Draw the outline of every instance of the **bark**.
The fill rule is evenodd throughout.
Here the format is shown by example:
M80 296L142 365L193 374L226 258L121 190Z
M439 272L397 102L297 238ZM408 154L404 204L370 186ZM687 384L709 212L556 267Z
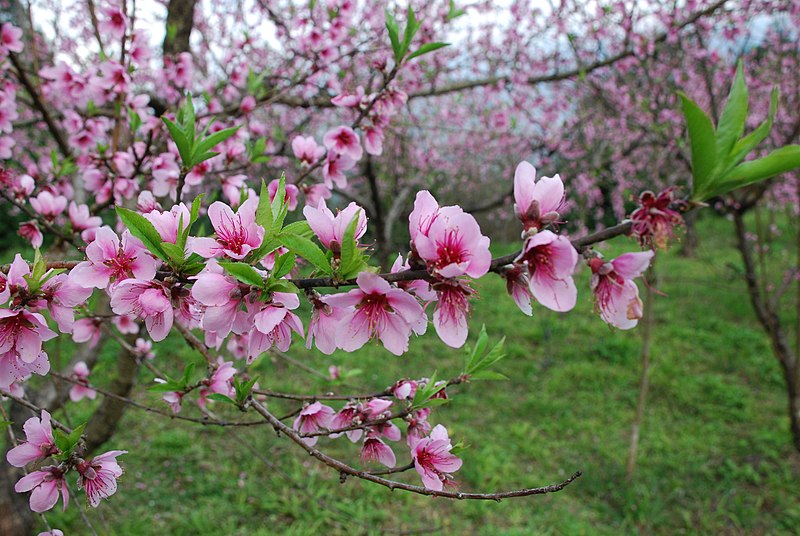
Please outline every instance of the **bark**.
M756 316L769 338L773 353L780 363L787 389L790 427L795 448L800 453L800 364L790 345L781 320L777 312L777 304L772 302L762 292L762 288L759 284L758 275L755 262L747 240L747 231L744 221L744 211L736 211L734 215L737 243L743 263L748 294Z
M87 452L93 452L110 438L114 433L127 407L127 403L115 397L105 396L87 424L86 433ZM125 349L121 347L117 359L117 373L108 390L119 397L128 398L135 384L139 367L139 361Z
M698 215L698 211L689 211L684 215L685 229L685 235L682 242L682 245L679 251L680 255L687 258L694 258L696 255L698 244L698 237L696 225Z
M163 53L165 58L179 54L190 50L190 37L193 27L194 11L197 0L170 0L169 2L166 23L167 30L163 44Z

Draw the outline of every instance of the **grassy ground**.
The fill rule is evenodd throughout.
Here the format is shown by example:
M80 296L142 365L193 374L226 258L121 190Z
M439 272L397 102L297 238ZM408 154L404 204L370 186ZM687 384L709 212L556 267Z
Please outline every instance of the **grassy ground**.
M471 324L473 338L483 322L493 340L506 335L508 356L498 368L512 379L507 382L476 382L451 391L452 403L436 409L432 421L445 424L454 438L470 445L457 476L463 490L508 489L554 483L580 469L585 475L559 494L495 502L454 502L397 492L358 481L340 484L338 476L265 427L222 430L160 419L131 408L110 446L131 451L122 460L127 470L116 497L87 514L101 534L218 535L410 533L477 534L794 533L800 525L799 459L790 446L783 382L767 343L754 318L740 277L730 223L718 219L702 222L703 240L697 258L688 260L672 252L659 258L664 297L657 297L651 386L635 479L626 483L624 469L638 386L640 331L611 331L593 314L585 269L579 278L582 292L576 312L563 316L537 308L532 319L519 313L495 277L479 283L484 299L477 302ZM323 355L294 346L292 356L322 372L331 364L365 371L352 382L362 387L382 388L398 378L458 374L464 353L446 348L431 334L413 341L409 352L398 359L374 345L354 354ZM263 387L313 393L333 387L282 361L264 360L257 365ZM176 367L175 360L196 358L172 339L156 347L161 367ZM65 514L51 513L47 518L73 535L87 532L74 507ZM320 447L357 464L357 448L343 439L320 441ZM623 238L610 246L609 256L634 246ZM82 402L72 414L73 421L90 412L91 402ZM155 394L139 395L144 403L160 405ZM101 367L110 368L113 350L103 355ZM397 447L399 464L408 461L405 448ZM417 484L415 472L399 477Z

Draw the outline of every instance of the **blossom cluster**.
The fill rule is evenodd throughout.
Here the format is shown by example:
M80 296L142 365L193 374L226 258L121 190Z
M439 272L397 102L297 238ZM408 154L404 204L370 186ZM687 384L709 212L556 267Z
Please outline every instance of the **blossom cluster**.
M40 418L32 417L24 423L26 440L7 452L7 461L13 466L22 468L30 464L38 464L52 457L57 463L52 465L40 466L37 470L29 472L16 483L15 490L20 493L31 492L29 503L32 511L41 513L51 509L57 502L60 494L63 501L63 509L66 510L69 500L69 485L65 476L73 469L78 473L77 486L85 492L87 505L97 507L102 499L110 497L117 491L117 480L122 476L123 471L116 459L127 451L113 450L85 460L79 453L79 448L65 452L57 446L52 427L50 414L43 410Z

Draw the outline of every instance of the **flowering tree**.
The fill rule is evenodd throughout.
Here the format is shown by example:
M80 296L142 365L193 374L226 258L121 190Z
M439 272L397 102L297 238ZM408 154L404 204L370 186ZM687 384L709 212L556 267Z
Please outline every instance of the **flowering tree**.
M581 475L577 472L561 483L515 490L467 492L453 489L462 461L459 447L431 414L463 382L501 377L491 367L503 357L502 341L491 347L483 330L469 350L462 373L452 378L401 378L370 393L277 393L249 370L259 355L286 352L301 341L326 353L355 351L374 339L393 355L405 354L411 337L426 333L430 321L443 345L462 349L468 338L474 280L486 276L504 277L510 297L525 315L533 314L532 303L560 313L574 308L578 291L572 275L580 264L587 265L600 319L621 330L635 327L643 312L636 280L688 210L713 197L798 166L795 148L784 148L777 163L740 162L766 136L742 137L746 114L736 93L744 82L739 76L716 133L688 97L684 103L691 139L692 197L645 193L631 218L571 240L561 231L571 193L559 176L543 177L526 161L504 176L501 190L511 193L523 236L517 253L492 258L489 240L472 214L459 205L442 205L423 179L426 167L441 164L440 177L461 172L436 157L424 158L429 134L400 123L415 110L414 100L512 84L531 86L579 77L634 56L665 37L627 24L639 18L622 17L622 46L587 63L587 51L613 38L603 27L567 41L575 52L575 68L563 69L564 51L559 45L541 60L524 46L513 52L484 43L492 71L509 73L482 78L460 67L458 53L438 39L463 12L456 6L409 6L402 17L344 0L295 5L278 2L215 6L209 18L190 1L170 1L162 59L156 62L135 6L88 2L88 21L82 3L50 6L78 29L78 36L37 34L30 20L2 24L0 35L3 88L0 100L1 196L19 222L19 235L35 248L31 258L18 253L0 276L0 394L12 401L6 421L25 422L22 433L8 427L15 446L6 455L11 466L34 469L14 483L15 492L30 492L29 509L42 514L62 499L66 509L73 477L91 507L115 493L125 451L95 452L110 436L127 405L181 421L220 426L267 425L334 471L393 489L447 498L494 500L560 491ZM594 16L588 6L570 5L546 14L515 2L511 18L528 26L551 21L556 37ZM391 238L391 223L407 213L409 244L387 271L370 263L369 253ZM403 160L394 200L387 208L379 186L387 171L376 160L393 139L393 150L407 151L413 140L415 157ZM155 359L156 345L174 332L205 360L206 369ZM115 381L109 389L93 384L91 377L98 346L111 342L120 348ZM70 427L50 416L68 402L99 396L103 399L87 426ZM327 455L320 440L342 438L359 444L361 463L384 465L385 469L368 469ZM52 370L46 342L67 335L81 345L66 370ZM635 234L644 249L607 260L591 246L617 236ZM139 366L152 372L150 390L161 394L164 407L145 406L131 399ZM682 17L672 10L667 26L679 33L725 4L716 1ZM67 391L48 384L36 390L26 383L32 376L56 377L71 385ZM514 104L524 108L533 97L551 118L569 110L547 105L546 92ZM295 400L297 411L281 417L269 406L272 398ZM230 405L253 417L225 420L209 407ZM507 156L518 161L534 147L507 149L512 136L500 136ZM268 21L282 47L256 36L263 21ZM392 475L415 469L419 483L396 480ZM198 404L202 418L179 414L189 402ZM189 53L190 35L197 30L200 55ZM471 9L491 13L492 2L477 2ZM363 180L350 184L359 162L363 162ZM707 158L709 143L720 145L711 164ZM372 200L369 212L359 200L365 191ZM519 65L544 75L519 75ZM475 95L468 105L450 112L468 115ZM407 463L398 463L396 451L406 450ZM405 448L390 446L401 439L406 428ZM510 114L491 118L499 126Z

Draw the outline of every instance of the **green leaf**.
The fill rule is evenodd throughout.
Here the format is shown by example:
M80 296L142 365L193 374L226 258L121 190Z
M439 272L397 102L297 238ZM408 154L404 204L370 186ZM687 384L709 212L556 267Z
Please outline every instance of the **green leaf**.
M279 181L279 185L275 197L272 201L271 205L271 209L273 217L273 221L271 229L273 234L280 233L283 223L288 212L288 204L285 199L286 193L285 183L286 181L285 173L282 173Z
M748 108L748 94L743 73L742 63L739 62L731 89L717 127L716 140L716 153L721 158L727 157L736 142L743 135Z
M282 233L277 237L281 244L298 256L307 260L320 270L326 274L331 274L332 270L327 258L321 248L309 239L302 236Z
M713 126L709 117L700 109L698 105L684 94L678 93L682 101L690 139L692 168L694 178L693 187L693 197L698 198L706 187L713 179L712 174L717 161L716 148L716 140Z
M237 406L239 405L232 399L226 395L219 393L212 393L208 395L207 394L206 398L212 400L228 403Z
M361 212L357 212L351 220L346 228L342 238L339 271L340 278L349 279L365 269L367 265L361 252L357 246L355 235Z
M501 381L505 381L510 379L503 374L495 371L487 370L482 370L470 375L470 380L480 380Z
M769 111L767 119L749 134L735 143L726 161L726 168L721 175L725 175L730 169L736 165L760 143L767 137L772 128L777 111L778 105L778 88L774 87L771 94Z
M302 236L307 238L311 238L314 234L313 231L307 221L303 220L294 222L284 227L282 231L283 234L289 234Z
M454 0L450 0L449 7L449 11L447 15L446 20L449 22L461 16L466 14L466 10L456 8Z
M13 421L7 420L0 420L0 431L2 431L4 430L13 424Z
M262 178L259 202L256 213L256 223L261 226L266 230L264 231L272 229L273 220L273 216L269 193L267 186ZM264 242L268 241L268 234L265 232Z
M277 256L271 275L272 278L279 279L285 276L294 268L295 262L295 254L290 252L284 255Z
M190 167L191 157L192 159L193 140L189 140L182 130L177 124L165 117L161 117L178 149L182 162L185 167Z
M191 380L191 376L193 375L196 368L196 364L192 362L187 365L184 370L182 377L182 383L184 389L189 386Z
M473 371L475 366L479 361L480 358L483 354L488 344L489 337L483 324L475 346L469 354L464 373L469 374Z
M423 45L416 51L409 55L406 61L409 61L415 58L450 45L450 43L438 42L432 43L427 43Z
M169 380L164 383L158 383L152 386L150 386L148 390L156 393L165 392L177 392L182 390L182 386L176 382Z
M184 258L185 253L184 248L178 245L172 243L166 242L162 242L161 245L162 248L176 265L182 265L185 259Z
M121 207L116 207L116 211L122 223L126 226L133 236L140 239L148 250L157 257L165 262L169 262L169 256L161 246L162 238L152 223L140 214L131 210Z
M736 167L720 181L710 193L708 197L719 195L748 185L765 180L795 169L800 168L800 145L788 145L775 150L762 158L742 163Z
M400 53L399 26L392 12L387 9L385 11L385 23L390 39L396 62L399 63L401 57Z
M407 54L412 40L420 26L415 17L415 14L410 4L408 7L408 14L407 21L404 33L403 40L400 45L400 61Z
M212 148L233 136L240 127L236 126L218 131L204 138L195 145L192 156L193 158L192 166L196 165L209 158L212 156L202 158L209 153ZM213 153L214 157L217 153Z
M262 277L251 265L241 262L234 262L220 261L219 264L225 271L234 277L239 281L245 284L258 287L263 287L264 281Z

